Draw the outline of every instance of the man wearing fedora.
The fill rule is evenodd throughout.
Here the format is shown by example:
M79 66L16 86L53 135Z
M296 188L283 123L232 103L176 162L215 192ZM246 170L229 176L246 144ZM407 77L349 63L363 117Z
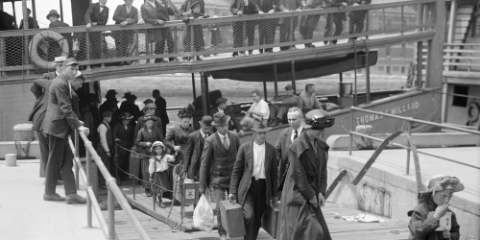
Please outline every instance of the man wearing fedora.
M74 112L74 102L77 97L74 90L79 89L84 82L81 78L74 78L77 74L78 62L74 59L67 59L63 64L62 72L59 76L52 80L49 91L48 105L43 125L43 131L48 135L49 156L47 166L44 201L65 201L70 204L73 203L86 203L85 199L77 194L75 179L72 169L73 165L73 155L70 149L68 141L68 136L75 130L82 131L88 135L89 131L88 128L82 127L77 113ZM56 193L56 185L58 177L58 167L61 166L61 172L64 183L66 199Z
M306 129L290 146L289 153L289 167L286 174L280 184L283 185L280 208L279 220L280 222L278 239L282 240L299 239L315 239L330 240L331 237L320 207L324 207L325 201L324 197L327 185L327 169L328 151L329 147L322 139L324 129L333 126L335 119L330 117L324 110L315 109L308 112L305 117L303 128ZM310 217L313 213L314 218Z
M240 137L241 137L245 134L238 120L235 116L232 109L227 106L228 99L221 97L216 100L217 108L212 109L210 113L211 117L212 116L218 112L222 112L226 115L230 116L229 126L229 130L236 130Z
M254 132L254 140L245 143L240 146L233 169L231 178L229 199L232 203L237 202L242 206L245 220L246 231L245 240L256 240L261 224L261 220L269 202L273 208L277 201L277 178L278 173L276 153L275 148L270 144L266 142L266 134L273 128L267 127L261 123L256 123L252 129Z
M211 116L206 115L199 121L200 125L200 129L189 134L186 146L185 147L185 155L183 165L183 170L187 175L188 178L198 181L199 179L200 161L204 147L204 143L206 138L210 135L212 128L212 122L213 120Z
M127 180L128 176L124 173L129 171L129 158L130 154L128 150L132 148L133 145L134 129L129 122L133 120L133 116L128 112L123 112L119 123L117 123L113 129L113 138L116 144L120 145L116 149L117 156L116 161L122 171L118 177L122 180Z
M217 132L214 134L206 138L200 165L200 183L199 192L203 194L210 184L213 186L213 192L216 202L216 207L214 212L217 216L218 224L218 230L221 239L226 239L226 232L222 225L219 205L220 201L225 200L230 187L230 179L240 142L239 136L234 131L228 131L229 116L219 112L213 116L213 121L212 125L216 128Z
M132 94L130 93L132 92L126 92L123 97L123 98L127 99L121 104L120 108L120 112L129 112L133 117L133 121L131 122L132 126L135 126L135 121L137 121L141 114L139 107L135 104L135 100L137 99L136 95Z
M121 114L117 104L118 104L118 100L116 99L116 95L119 93L114 90L115 89L111 89L107 91L106 96L105 94L106 101L100 105L99 109L99 113L100 115L105 111L109 110L108 111L112 112L112 118L115 118L110 125L113 128L116 123L116 119L118 119L119 118Z
M303 114L300 108L296 107L293 107L288 110L287 116L289 125L289 128L284 129L279 135L275 144L275 147L278 160L278 184L286 176L289 161L288 156L291 143L301 135L304 130L302 124L304 119Z

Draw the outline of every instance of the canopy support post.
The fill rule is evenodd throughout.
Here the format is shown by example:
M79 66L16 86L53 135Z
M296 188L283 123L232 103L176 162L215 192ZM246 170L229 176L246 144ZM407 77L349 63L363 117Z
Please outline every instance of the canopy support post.
M365 59L366 63L365 67L366 73L366 103L370 103L371 99L370 90L370 74L369 57L369 49L370 48L366 47L366 54Z
M265 79L263 82L264 97L266 100L267 96L267 87Z
M337 104L342 107L342 102L344 88L343 90L343 72L340 72L339 75L339 91Z
M201 79L201 85L202 99L202 103L203 115L208 115L208 86L207 88L208 83L204 73L202 72L200 73Z
M192 82L193 94L193 100L197 99L196 98L196 88L195 81L195 77L194 73L191 73Z
M294 92L295 95L296 91L296 74L295 65L295 61L292 61L291 64L291 68L292 80L292 84Z
M277 70L277 66L275 63L273 67L274 67L274 97L277 97L278 95L278 81ZM266 98L265 99L266 101Z
M65 22L63 11L63 3L62 1L64 0L59 0L60 8L60 20L64 22Z

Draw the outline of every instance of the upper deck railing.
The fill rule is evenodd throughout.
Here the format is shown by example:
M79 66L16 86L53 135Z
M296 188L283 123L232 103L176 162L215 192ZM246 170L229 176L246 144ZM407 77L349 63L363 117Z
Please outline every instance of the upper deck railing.
M335 41L344 42L348 39L357 37L376 38L430 31L435 27L435 8L437 0L419 0L348 7L342 9L333 8L274 13L199 19L194 19L187 24L182 21L170 21L162 25L136 24L123 27L117 25L95 26L88 30L83 26L64 28L21 30L0 32L0 75L5 77L19 71L24 75L35 75L53 68L52 62L55 57L61 55L77 58L88 71L91 66L118 69L112 67L128 63L126 68L169 67L179 63L167 63L168 58L175 58L181 60L181 64L188 64L183 58L201 57L206 61L229 57L236 52L253 52L254 56L265 49L274 48L274 52L291 46L307 44L314 42L317 46L322 45L324 41ZM102 70L94 69L93 72Z

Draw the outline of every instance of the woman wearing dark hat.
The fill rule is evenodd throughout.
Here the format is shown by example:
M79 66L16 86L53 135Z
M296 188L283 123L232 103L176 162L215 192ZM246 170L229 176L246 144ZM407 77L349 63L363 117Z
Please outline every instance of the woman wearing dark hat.
M143 186L145 190L147 196L150 197L151 195L150 183L148 167L149 167L149 161L148 150L152 145L156 141L164 141L161 129L157 127L155 123L156 119L154 116L145 116L143 119L144 126L138 131L136 139L135 144L137 148L136 152L142 154L141 159L141 166L143 182ZM172 145L168 142L164 142L164 145L172 151L174 149Z
M174 175L173 173L174 169L174 165L180 164L183 160L185 151L185 147L187 143L189 134L195 131L191 125L191 118L193 114L194 110L193 105L189 104L189 106L179 111L177 115L180 119L180 123L175 126L175 127L170 129L167 134L165 140L170 142L175 146L175 150L179 153L176 158L175 162L170 165L169 174L171 187L173 190L174 180ZM182 169L178 167L180 173Z
M460 235L459 231L460 227L456 219L456 215L448 208L448 204L454 192L464 191L464 186L456 177L445 175L436 175L431 178L428 184L428 189L420 193L418 201L419 203L414 209L408 212L408 214L411 218L409 225L410 234L409 239L441 240L442 239L456 240L460 239Z
M322 139L324 129L334 125L335 119L330 117L326 111L316 109L312 110L307 113L302 127L306 129L291 143L288 157L289 161L287 168L287 174L284 175L279 184L279 191L282 191L279 218L280 224L279 229L279 235L277 239L281 240L300 239L313 239L332 240L329 230L320 207L324 207L325 201L324 197L327 185L327 172L328 146ZM309 218L313 214L314 218Z
M163 131L162 122L160 118L155 115L155 111L157 108L158 107L154 104L156 103L150 103L146 105L143 110L144 110L145 115L140 117L135 127L135 137L139 130L143 128L144 126L144 121L143 121L145 117L149 116L155 119L155 121L154 123L162 133L162 139L163 137Z
M125 172L129 172L129 159L130 153L126 150L130 150L133 145L133 141L132 141L134 133L134 129L129 122L134 118L129 112L124 112L120 118L120 122L116 124L113 130L113 138L116 144L118 144L117 151L117 163L121 169ZM120 176L120 180L126 180L128 179L126 174L120 171Z

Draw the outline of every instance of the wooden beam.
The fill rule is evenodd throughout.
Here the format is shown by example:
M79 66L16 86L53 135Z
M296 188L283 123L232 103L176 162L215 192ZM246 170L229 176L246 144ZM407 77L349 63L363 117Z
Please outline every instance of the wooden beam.
M275 64L273 65L274 73L274 97L277 97L278 95L278 82L277 69L277 65Z
M192 80L193 96L193 100L197 99L196 98L196 91L195 78L194 73L191 73Z
M435 5L431 10L435 17L435 35L432 40L428 40L428 64L426 84L425 87L439 87L442 85L443 59L443 52L445 37L446 8L445 4L445 0L438 0Z
M207 86L207 84L205 76L203 72L201 74L200 72L201 78L201 85L202 99L202 103L203 115L208 115L208 107L207 98L208 92L206 84Z

